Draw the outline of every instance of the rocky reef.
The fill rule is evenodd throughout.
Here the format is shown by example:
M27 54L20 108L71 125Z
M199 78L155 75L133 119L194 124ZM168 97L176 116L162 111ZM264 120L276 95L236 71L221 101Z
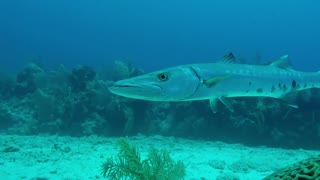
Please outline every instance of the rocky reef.
M318 157L314 157L306 159L296 163L283 168L270 175L263 180L266 180L285 179L310 179L308 180L316 179L314 180L319 179L320 175L320 156L316 156Z
M298 104L300 108L293 108L281 100L269 98L233 98L232 103L234 107L234 113L230 111L222 105L218 107L220 111L215 114L211 112L208 101L184 102L175 103L167 102L151 102L124 98L110 94L106 88L116 80L143 74L142 70L135 68L129 63L121 61L115 61L113 66L108 67L102 72L88 66L80 66L70 69L61 66L53 70L48 70L34 63L29 64L16 74L0 74L0 132L10 134L22 134L26 135L43 134L52 134L76 136L94 135L107 136L134 135L139 133L147 135L158 134L169 136L218 140L228 142L234 142L252 145L264 145L280 147L320 149L319 139L320 135L320 90L312 89L295 94L293 100Z

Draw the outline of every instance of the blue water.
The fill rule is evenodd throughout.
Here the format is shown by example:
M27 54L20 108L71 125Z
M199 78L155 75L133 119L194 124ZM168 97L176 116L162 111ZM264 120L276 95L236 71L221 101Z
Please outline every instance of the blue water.
M232 172L243 178L255 171L264 175L279 166L276 160L261 156L261 160L253 158L262 154L256 152L245 154L246 149L236 144L232 149L240 149L239 154L231 154L229 150L221 154L214 154L204 148L217 146L219 150L226 147L222 142L242 144L252 146L263 146L263 152L268 154L266 146L281 148L300 149L282 154L279 162L291 161L289 157L296 160L311 155L301 149L320 149L319 141L320 131L319 119L320 115L319 107L320 97L319 88L298 94L295 98L299 108L291 108L285 101L265 98L240 98L232 100L235 111L231 112L226 106L220 103L218 113L212 114L208 101L199 101L191 103L152 103L145 101L123 99L106 92L112 80L137 74L138 70L122 76L121 69L113 75L110 66L114 60L132 61L134 68L142 68L147 72L172 66L190 63L215 62L218 58L231 51L241 60L245 59L249 63L266 63L288 53L295 69L305 71L320 71L320 0L0 0L0 135L1 139L0 144L0 164L0 179L10 179L1 175L5 174L16 179L44 179L48 177L56 177L62 179L78 178L96 179L101 176L94 171L101 168L101 158L107 158L110 153L103 146L109 146L110 140L94 140L95 135L106 137L128 136L140 134L149 136L155 134L170 136L170 140L166 142L156 137L152 143L144 140L148 146L162 142L174 149L175 157L180 157L179 153L192 148L180 148L181 140L173 141L172 137L195 138L205 145L190 144L204 149L200 157L208 156L198 161L196 153L191 152L181 159L188 162L192 156L191 167L197 171L195 175L202 179L212 179L211 175L202 175L207 172ZM55 68L62 63L70 69L80 64L111 70L104 74L84 66L72 70L40 73L43 67L33 66L22 69L30 61L39 61L46 68ZM79 159L83 154L75 144L66 139L60 140L46 135L73 136L90 136L87 141L94 144L86 145L81 140L81 146L90 150L82 149L85 155L92 150L89 159ZM210 162L224 155L233 158L235 163L224 165L227 169L211 167ZM57 159L66 160L74 164L86 167L82 173L69 167L70 164L56 163ZM294 92L297 85L294 79L291 84L279 84L279 88L292 87ZM29 135L34 142L28 143L24 136L11 137L3 134ZM15 78L8 77L1 71L14 71ZM215 145L205 141L220 141ZM43 134L46 141L38 141ZM240 169L231 169L233 164ZM96 161L90 164L90 158ZM298 158L298 153L305 154ZM76 161L71 160L75 154ZM273 149L269 154L277 152ZM262 62L256 62L260 57ZM43 146L47 142L49 146Z
M39 0L1 0L0 5L0 53L1 69L19 69L29 61L35 59L39 59L48 66L53 67L59 64L64 64L69 67L81 64L96 66L106 65L115 60L129 60L137 67L150 71L170 66L189 63L212 62L229 51L233 51L237 56L245 58L250 62L254 62L258 54L265 62L274 59L284 54L289 54L295 69L309 71L320 70L319 56L320 48L320 1L312 0L207 0L198 1L194 0L140 0L135 1L125 0L51 0L47 1Z

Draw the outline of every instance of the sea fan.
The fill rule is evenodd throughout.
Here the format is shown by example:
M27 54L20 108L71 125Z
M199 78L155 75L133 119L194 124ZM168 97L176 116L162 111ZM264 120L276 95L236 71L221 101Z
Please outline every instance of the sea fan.
M130 145L127 139L121 138L117 144L120 148L118 156L114 158L109 158L102 166L102 173L104 177L113 180L125 179L140 180L178 180L182 179L185 175L185 167L182 161L174 162L171 158L168 151L164 150L159 152L154 148L150 148L147 159L141 160L140 154L138 149L136 146Z

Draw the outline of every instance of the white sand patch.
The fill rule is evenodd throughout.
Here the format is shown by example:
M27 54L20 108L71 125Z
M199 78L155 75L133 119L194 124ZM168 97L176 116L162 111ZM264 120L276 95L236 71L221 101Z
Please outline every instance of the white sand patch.
M117 138L98 137L94 136L77 138L72 137L50 136L26 136L0 135L0 179L16 180L17 179L53 179L78 180L103 179L101 172L101 165L109 157L116 155L118 152L114 145ZM226 180L237 179L246 180L261 179L278 169L303 159L316 156L320 151L294 150L287 150L278 148L256 147L248 147L238 144L226 144L221 142L199 141L169 137L155 136L149 137L141 136L129 137L130 143L138 145L144 158L151 146L160 149L165 149L169 150L171 155L174 160L182 160L186 165L187 175L185 179L190 180Z

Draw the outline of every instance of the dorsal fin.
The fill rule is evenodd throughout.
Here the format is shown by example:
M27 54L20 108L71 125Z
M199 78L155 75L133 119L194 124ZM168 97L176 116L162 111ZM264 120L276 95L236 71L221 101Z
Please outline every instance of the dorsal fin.
M291 67L290 63L288 59L288 55L283 55L285 56L280 57L278 60L274 61L269 65L274 66L284 69L291 69Z
M217 63L233 63L231 64L235 63L235 58L233 54L231 53L233 52L228 52L230 53L225 54L222 58L217 61Z

